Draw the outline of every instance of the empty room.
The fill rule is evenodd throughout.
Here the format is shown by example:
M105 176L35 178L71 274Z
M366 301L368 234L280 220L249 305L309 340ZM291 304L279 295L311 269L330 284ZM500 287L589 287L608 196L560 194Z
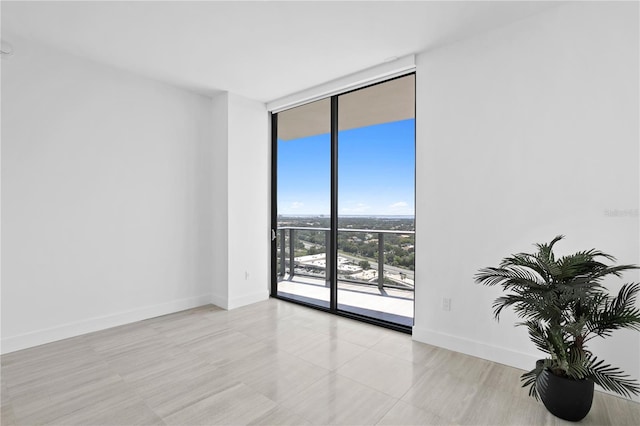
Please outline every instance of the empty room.
M640 414L640 1L7 1L1 1L0 115L1 139L0 425L505 425L639 425Z

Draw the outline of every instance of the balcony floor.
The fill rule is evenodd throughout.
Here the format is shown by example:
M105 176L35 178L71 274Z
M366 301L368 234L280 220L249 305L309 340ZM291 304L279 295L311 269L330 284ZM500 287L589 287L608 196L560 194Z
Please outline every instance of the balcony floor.
M413 326L414 305L413 291L387 288L382 292L375 286L338 281L338 310L362 315L407 326ZM330 289L326 286L323 278L295 275L290 279L286 274L284 278L278 282L278 295L283 297L329 308Z

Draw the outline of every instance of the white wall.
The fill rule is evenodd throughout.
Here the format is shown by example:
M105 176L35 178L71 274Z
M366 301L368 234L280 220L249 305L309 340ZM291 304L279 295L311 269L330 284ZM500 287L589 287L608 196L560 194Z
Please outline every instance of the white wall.
M496 266L501 258L516 252L534 250L533 243L548 241L559 233L567 236L557 247L561 255L595 247L617 256L619 263L639 263L639 170L638 3L581 3L555 8L500 29L421 55L417 57L417 197L416 306L415 339L526 369L532 368L537 355L523 328L514 329L514 314L505 314L500 323L493 322L491 304L501 291L473 284L473 276L480 267ZM640 332L626 332L590 345L595 353L635 377L640 378ZM610 280L611 288L616 292L622 282L639 281L639 273L627 273L624 281ZM453 298L451 312L441 310L442 297ZM622 216L610 215L617 208Z
M268 117L265 105L230 93L225 93L214 98L214 120L218 129L226 128L226 144L218 143L214 146L215 169L214 188L215 222L213 303L226 309L232 309L268 298L270 270L269 215L269 171L270 163Z
M267 299L270 279L270 211L269 207L270 173L270 138L266 106L262 103L244 98L233 94L229 94L229 137L228 141L229 163L228 179L229 237L229 268L228 272L229 298L229 309Z
M212 230L212 243L213 251L211 260L212 284L212 303L220 307L228 309L229 288L228 283L228 246L229 242L228 219L228 142L228 93L223 93L213 98L212 103L213 139L218 142L212 145L210 156L212 160L212 197L211 201L212 219L215 225Z
M207 303L211 300L212 215L211 178L211 100L46 48L11 36L15 54L2 63L2 348L5 352Z

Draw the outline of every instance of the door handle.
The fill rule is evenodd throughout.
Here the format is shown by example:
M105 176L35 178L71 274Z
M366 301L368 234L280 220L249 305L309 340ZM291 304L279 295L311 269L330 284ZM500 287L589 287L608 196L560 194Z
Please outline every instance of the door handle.
M276 231L273 229L271 229L271 239L272 241L276 240Z

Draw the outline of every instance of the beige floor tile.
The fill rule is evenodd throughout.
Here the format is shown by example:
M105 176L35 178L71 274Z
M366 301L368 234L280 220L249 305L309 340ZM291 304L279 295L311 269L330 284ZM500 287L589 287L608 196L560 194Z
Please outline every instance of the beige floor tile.
M214 312L207 313L202 315L203 318L208 320L212 322L216 329L222 330L226 328L233 322L233 318L230 314L234 311L222 310Z
M396 398L400 398L416 383L427 373L427 367L413 363L378 352L370 350L367 351L348 362L338 369L337 373Z
M326 369L333 371L340 367L349 361L360 355L367 350L365 347L341 340L335 339L329 339L331 340L316 343L305 351L298 354L300 358Z
M120 374L123 379L134 387L146 383L153 383L158 380L163 381L182 378L185 370L188 372L193 371L203 373L216 369L216 367L209 363L203 360L201 356L184 350L182 353L174 356L168 357L160 362L151 362L140 365L137 369Z
M529 388L523 388L522 386L521 375L526 371L516 368L491 362L487 373L484 378L484 383L487 387L494 388L498 388L516 393L523 397L528 397Z
M204 328L211 327L211 321L208 314L219 314L222 310L218 308L214 310L205 310L185 311L169 316L156 318L142 322L142 324L164 335L171 336L178 336L182 330L187 331L193 331Z
M266 309L277 312L280 317L284 318L296 313L303 312L307 312L310 310L308 308L292 303L283 303L280 300L271 298L266 303ZM261 309L265 309L263 306Z
M116 355L108 356L108 366L115 372L124 376L131 373L134 373L151 365L160 365L172 359L183 357L188 357L188 351L172 344L163 338L145 342L135 346L131 346L126 350L121 351Z
M548 413L542 404L524 394L511 392L508 388L493 387L483 383L475 397L461 409L462 413L456 420L462 425L532 425L543 424L547 422Z
M201 356L201 358L215 365L220 366L224 365L236 360L250 355L255 352L265 348L266 344L237 331L227 329L221 332L179 345L180 347Z
M150 380L145 380L132 386L136 392L154 412L163 418L169 416L194 404L200 400L240 384L239 380L221 369L197 368L183 368L164 377L158 376Z
M277 406L275 402L252 390L244 384L239 384L200 400L189 406L163 419L167 425L212 425L247 424L263 416Z
M392 426L415 425L452 425L454 424L432 413L402 401L398 401L385 415L377 424L379 425Z
M210 320L200 318L200 319L186 317L181 319L179 324L172 328L166 329L157 328L156 330L168 341L175 345L186 343L192 341L221 332Z
M122 380L120 376L114 373L105 367L99 365L94 368L95 373L91 373L84 369L70 376L67 382L63 376L54 380L46 379L40 382L35 381L20 385L10 389L10 401L14 407L14 411L19 412L24 410L29 411L31 405L38 407L44 403L54 405L59 402L65 402L66 399L73 398L79 395L93 392L100 389L110 389L121 384ZM81 374L87 371L86 375Z
M118 354L135 348L161 336L159 332L150 327L133 323L138 326L128 325L122 326L94 333L86 337L87 345L93 349L97 353L104 356L114 356Z
M335 338L338 328L344 328L349 326L354 320L338 316L332 315L323 319L323 316L328 316L324 312L308 309L312 313L304 313L300 312L286 318L286 321L290 324L317 332L329 335L330 337Z
M249 423L249 425L262 425L295 426L302 426L311 425L311 423L287 409L279 406L273 409Z
M485 379L489 369L496 364L483 359L460 353L451 351L441 348L434 348L432 356L427 359L426 366L430 368L449 373L450 375L475 382L481 381Z
M321 343L325 343L329 341L329 336L325 334L316 332L302 327L293 327L289 329L278 333L272 339L266 340L269 344L274 346L277 350L295 355L305 352L314 345Z
M397 333L393 331L353 320L348 320L346 321L338 322L334 332L331 335L332 337L343 340L369 348L375 345L385 337Z
M240 322L234 322L229 325L229 329L237 331L242 333L257 340L270 341L277 337L277 335L288 331L297 327L287 319L279 319L274 312L273 317L265 318L252 318L246 319Z
M222 367L227 373L233 376L239 376L262 366L275 364L281 354L285 353L277 350L272 346L264 344L262 346L248 354L235 359L226 364Z
M118 376L113 376L106 379L97 381L65 392L52 393L41 397L29 397L17 398L12 401L16 422L20 424L43 424L54 423L60 419L82 410L92 410L97 414L111 406L116 406L137 398L135 392L126 386Z
M587 425L609 424L610 419L615 419L615 424L621 426L635 426L640 425L640 403L632 403L619 397L599 392L595 392L592 408L588 415L580 423ZM563 424L571 423L559 419L557 420Z
M109 368L107 363L102 362L95 362L97 363L79 366L75 369L52 369L48 374L44 374L38 379L37 377L27 382L23 382L11 387L10 389L12 401L18 402L25 400L35 400L39 398L47 398L69 392L74 392L80 389L92 389L95 383L105 383L116 382L120 380L119 376Z
M288 316L288 315L281 311L277 305L267 302L260 306L248 305L226 312L226 318L230 321L230 325L239 324L256 320L271 320ZM216 315L208 315L207 318L214 320L218 319Z
M420 380L411 387L403 397L402 400L413 405L435 414L450 422L457 423L462 419L464 408L471 403L478 393L481 392L481 380L466 379L453 374L443 369L429 369L427 373L422 376Z
M329 424L352 425L369 425L377 423L395 403L397 399L358 383L335 373L330 373L329 375L321 379L305 390L292 398L282 403L282 405L314 424L323 425Z
M309 310L299 311L294 313L286 318L287 322L293 325L314 330L320 332L326 332L327 327L336 321L327 321L325 317L327 313L316 310L308 309ZM337 320L341 318L338 317L333 317Z
M410 335L402 333L396 333L385 336L370 349L418 364L426 365L433 354L436 347L415 341L414 341Z
M0 405L0 425L5 426L12 426L16 425L15 417L13 412L13 408L11 404L4 404Z
M62 345L49 344L34 348L33 354L30 350L11 353L11 358L3 362L2 371L3 381L9 390L21 385L29 386L33 383L39 383L66 376L80 369L91 368L96 364L101 363L101 357L92 350L86 346L73 344L71 348L67 348Z
M0 405L9 405L11 402L11 397L9 393L8 388L5 384L3 380L1 374L0 376Z
M260 393L277 402L281 402L303 391L321 378L329 374L329 370L323 368L301 359L295 356L285 353L279 353L273 362L268 363L264 363L243 373L241 372L233 375L238 379Z
M140 399L129 399L112 404L110 400L101 401L82 408L67 415L48 423L52 425L72 425L85 426L89 425L104 426L114 426L161 425L165 425L161 418L148 407Z
M148 327L155 328L161 330L169 330L177 327L179 328L178 324L180 324L182 319L187 319L189 318L197 320L207 318L209 314L222 312L226 312L225 310L214 305L209 304L194 308L173 313L148 319L139 322L139 324Z

